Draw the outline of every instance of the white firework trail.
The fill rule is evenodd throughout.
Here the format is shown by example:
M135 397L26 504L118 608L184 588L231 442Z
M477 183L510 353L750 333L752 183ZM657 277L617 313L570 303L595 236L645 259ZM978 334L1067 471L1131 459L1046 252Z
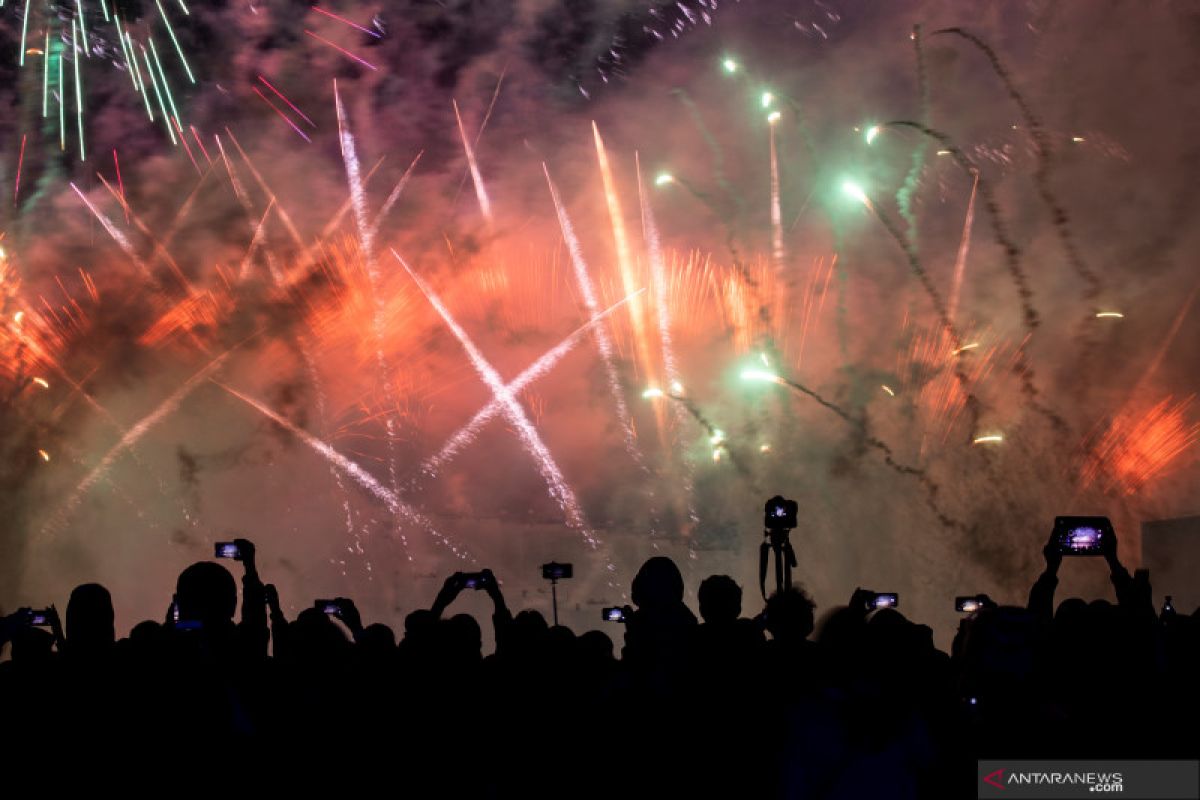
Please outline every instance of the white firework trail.
M465 331L457 322L436 294L393 248L392 254L406 270L457 339L482 379L501 403L506 417L516 430L520 439L535 460L553 498L564 512L569 525L577 529L590 547L597 550L600 543L588 525L573 491L566 481L551 454L516 398L493 367L476 347Z
M947 317L953 322L960 295L966 263L970 247L970 239L973 226L975 201L979 177L977 172L969 200L962 234L956 257L952 286L949 296L947 307Z
M608 383L622 430L626 450L636 463L643 464L642 456L638 448L629 412L621 386L613 353L612 343L607 327L603 325L593 327L593 335L604 366ZM600 309L583 252L568 215L546 165L542 163L564 240L584 302L589 314L596 315Z
M237 346L235 346L211 361L160 403L158 407L129 429L73 491L61 509L43 526L42 531L59 530L78 506L83 495L102 479L119 456L134 445L152 428L177 409L187 396L221 366Z
M256 249L255 241L258 237L258 226L255 221L255 215L252 201L227 155L220 136L214 135L219 150L235 195L243 208L252 238L250 251L251 257ZM283 283L284 277L275 260L274 255L270 248L265 248L264 252L272 279L278 284Z
M213 382L231 395L241 400L288 431L330 462L386 506L393 515L403 517L415 524L425 528L461 559L469 558L468 554L439 532L430 520L385 487L365 469L355 462L344 456L324 441L297 426L262 403L226 385L214 380Z
M346 170L352 208L360 241L360 248L366 265L373 303L372 323L376 349L376 360L379 378L383 386L385 401L389 407L385 419L385 427L388 461L389 484L393 494L399 494L399 481L396 462L396 435L394 413L397 405L395 388L384 351L384 302L381 291L381 280L375 248L376 227L368 219L367 205L360 164L344 107L334 80L335 102L341 152ZM402 530L398 530L402 546L407 555L408 549L407 537ZM401 188L407 177L401 179Z
M574 349L584 334L619 307L625 304L631 298L627 297L609 307L572 332L569 336L530 365L505 387L515 397L528 385L548 372L561 358ZM435 476L439 469L458 454L462 449L473 441L482 427L503 411L504 403L498 398L494 398L474 415L472 419L451 436L437 453L424 461L419 470L427 476Z
M771 220L772 232L772 255L777 273L782 273L785 255L783 240L783 234L780 191L780 178L777 153L775 126L773 122L768 125L769 131L770 165Z
M478 165L473 148L466 133L456 101L451 99L464 149L468 163L481 212L490 227L494 222L490 201Z
M92 204L73 182L69 184L77 195L97 219L121 249L147 277L151 277L151 273L148 267L137 255L132 245L124 234L102 213Z
M372 225L372 236L376 237L386 217L404 189L423 154L423 149L415 157L381 207Z

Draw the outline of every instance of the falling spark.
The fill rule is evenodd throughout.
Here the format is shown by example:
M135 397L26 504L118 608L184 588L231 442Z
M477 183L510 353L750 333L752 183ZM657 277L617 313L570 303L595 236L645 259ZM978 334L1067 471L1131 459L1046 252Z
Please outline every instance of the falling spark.
M953 154L951 150L940 149L935 152L939 156L944 156Z
M861 203L870 206L870 200L861 186L857 183L850 180L843 181L842 189L844 193Z
M760 453L770 453L772 448L770 444L766 443L760 445L759 449Z
M674 178L671 174L663 172L658 174L655 179L655 186L661 186L674 183Z
M311 126L315 128L316 124L287 98L282 92L273 85L260 73L257 78L294 111Z
M977 437L973 440L973 444L978 445L978 444L999 443L1003 442L1003 436L999 434L990 434Z
M456 101L452 99L453 106L459 130L481 212L489 226L494 223L490 200L480 172L473 148L467 136Z
M515 397L533 381L545 374L563 357L575 347L582 335L590 329L598 326L601 321L619 307L625 304L629 298L625 298L592 318L532 364L506 386ZM485 424L503 411L504 405L500 399L494 399L477 412L470 421L451 436L437 453L422 463L421 470L424 474L433 475L465 446L472 441Z
M643 391L641 396L645 399L654 399L663 398L665 394L662 389L655 387L650 387Z
M43 461L48 462L50 461L50 455L43 449L38 449L38 453L43 460Z
M305 33L317 40L337 50L346 56L376 72L377 67L364 59L326 39L306 29Z
M755 368L749 368L742 371L740 376L742 380L765 382L780 383L781 379L778 375L772 372Z
M1096 318L1106 318L1123 319L1124 317L1123 313L1114 311L1106 311L1104 312L1100 312L1095 315Z
M49 389L49 384L44 378L38 377L33 378L33 383L38 385L45 389Z
M16 172L13 198L14 206L18 204L18 200L21 174L26 142L26 134L22 134L22 139L19 158Z
M729 74L733 74L737 72L739 68L738 62L731 58L725 58L722 62L722 66L725 72Z
M1072 136L1072 141L1076 143L1081 143L1085 141L1086 140L1082 137L1076 136Z
M360 465L344 456L329 445L296 425L258 401L220 382L213 380L215 384L261 413L294 435L383 503L394 516L401 516L426 530L445 545L461 559L467 555L436 529L432 522L385 487Z
M80 144L80 161L86 160L86 155L84 141L83 116L82 87L80 72L80 60L78 56L78 49L76 43L76 30L75 21L72 20L72 49L75 80L75 86L77 117L77 122Z
M381 34L373 30L360 25L333 13L314 5L312 10L350 26L355 28L360 31L376 38L382 38Z
M760 97L761 107L765 109L770 107L774 101L774 95L768 91L764 91Z
M156 0L157 7L164 22L165 26L179 56L189 80L192 84L196 84L196 80L191 70L186 57L160 1Z
M865 134L865 140L868 145L871 145L881 131L881 127L878 125L872 125L867 130Z
M882 390L890 396L895 397L896 393L892 388L886 385L881 385Z
M781 113L777 110L769 113L767 117L767 120L772 126L776 123L780 121L781 117Z
M962 346L952 351L951 355L958 355L963 352L972 350L976 349L980 346L980 342L973 342Z
M257 87L253 87L256 94L286 123L301 137L307 142L311 143L310 137L305 133L289 118L266 97Z
M505 415L516 430L522 442L537 462L552 496L565 513L569 524L578 530L591 548L596 549L600 543L588 526L574 493L562 475L556 463L519 403L490 363L485 358L432 289L412 269L396 251L392 250L393 255L405 269L460 343L481 378L492 391L495 397L502 402Z

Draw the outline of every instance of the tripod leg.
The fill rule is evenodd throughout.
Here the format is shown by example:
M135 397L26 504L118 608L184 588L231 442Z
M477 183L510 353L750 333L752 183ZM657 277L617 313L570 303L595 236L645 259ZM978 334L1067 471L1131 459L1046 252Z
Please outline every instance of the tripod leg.
M784 588L784 576L785 558L779 545L774 545L775 557L775 573L776 591L779 592Z

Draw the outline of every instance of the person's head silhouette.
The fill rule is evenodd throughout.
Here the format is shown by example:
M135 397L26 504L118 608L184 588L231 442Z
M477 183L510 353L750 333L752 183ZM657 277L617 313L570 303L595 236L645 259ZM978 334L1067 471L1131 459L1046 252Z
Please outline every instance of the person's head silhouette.
M665 608L683 603L684 585L682 576L678 568L670 558L663 556L657 556L651 558L644 563L632 582L631 589L631 597L635 605L642 609L650 610L658 608Z
M99 584L90 583L78 586L72 592L66 609L65 630L68 649L75 654L101 653L115 642L114 612L110 592Z
M712 575L704 580L699 587L698 594L700 613L706 623L714 624L731 623L737 619L741 612L742 590L732 578L726 575Z
M784 642L805 640L814 630L814 602L798 587L793 586L771 596L766 606L766 627L775 640Z
M237 607L237 590L235 580L228 570L215 562L197 562L183 571L178 578L176 592L176 601L180 619L186 621L199 621L208 628L231 623Z

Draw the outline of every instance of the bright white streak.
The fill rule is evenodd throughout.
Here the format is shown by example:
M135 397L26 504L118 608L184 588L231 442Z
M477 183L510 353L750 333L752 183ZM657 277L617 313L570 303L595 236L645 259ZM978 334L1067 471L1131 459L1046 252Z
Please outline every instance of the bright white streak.
M92 204L73 182L69 184L81 200L93 214L126 255L132 260L147 277L151 277L151 273L148 267L137 255L132 245L122 232L104 215Z
M659 233L649 199L645 191L640 170L640 160L635 153L643 235L647 249L655 296L657 317L664 366L669 384L680 382L672 343L666 272Z
M377 235L379 230L388 214L407 184L416 166L423 154L423 149L415 157L381 207L372 225L372 236Z
M953 276L952 286L947 307L947 317L953 322L960 294L966 262L970 247L970 239L973 226L975 200L979 177L977 172L969 200L960 244L957 253Z
M435 529L432 522L385 487L360 465L337 452L333 447L299 427L256 400L216 380L212 381L230 394L246 403L277 424L283 427L339 469L385 505L395 515L403 516L412 522L425 528L454 552L459 558L467 558L466 554Z
M129 429L74 490L64 505L42 528L43 533L52 528L60 528L78 505L83 495L103 477L116 459L170 413L174 412L187 396L222 364L233 351L235 346L211 361L159 404L157 408Z
M772 254L777 275L781 274L783 267L784 255L780 189L780 178L777 153L776 138L776 125L771 123L768 127L769 135L770 167L770 191L772 238Z
M219 135L214 136L233 189L236 196L243 208L252 238L251 243L251 254L257 250L256 240L258 236L258 225L255 220L253 205L247 192L225 151L221 139ZM276 263L273 252L270 248L265 248L264 251L270 273L276 284L283 284L284 278Z
M467 136L456 101L451 99L464 149L467 159L480 209L489 226L494 223L491 205L477 162L474 151Z
M622 427L626 450L636 463L641 464L642 460L621 386L613 354L613 346L607 329L603 324L593 327L593 334L603 362L610 391L613 397L618 419ZM585 305L590 314L595 315L599 309L593 286L580 244L547 166L543 162L543 166L566 246Z
M458 340L482 379L501 403L506 417L516 430L520 439L537 463L551 495L566 515L568 524L577 529L591 548L596 549L600 544L586 522L573 491L567 483L550 453L518 401L497 372L476 347L465 331L453 317L437 295L413 270L393 248L392 254L406 270Z
M375 248L376 227L371 224L368 218L365 190L354 140L335 79L334 84L335 102L341 152L346 169L350 198L373 299L372 326L375 339L378 376L383 386L385 400L390 407L385 419L389 480L393 494L399 492L399 482L396 463L396 438L394 410L398 405L391 371L384 353L384 302L380 288L381 280ZM407 539L402 531L398 531L405 551L408 546Z
M564 356L576 346L583 334L630 299L627 297L594 316L552 349L544 354L509 383L506 388L515 396L533 381L545 374ZM439 451L421 465L421 472L431 476L436 474L441 467L455 456L474 439L483 426L503 410L503 403L499 398L495 398L474 415L471 420L450 437Z

